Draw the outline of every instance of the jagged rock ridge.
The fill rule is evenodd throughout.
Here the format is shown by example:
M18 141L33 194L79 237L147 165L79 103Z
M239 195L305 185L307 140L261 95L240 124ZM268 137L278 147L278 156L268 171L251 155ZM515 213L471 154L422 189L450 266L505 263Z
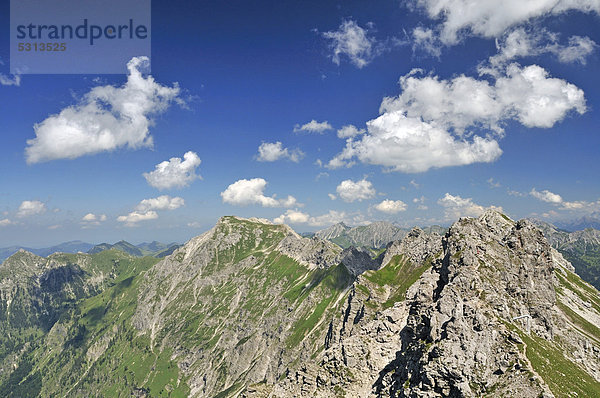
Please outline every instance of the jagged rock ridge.
M549 243L531 222L515 222L496 212L487 212L478 219L462 218L443 236L415 228L374 258L366 250L351 248L343 250L322 238L304 239L286 226L258 219L222 218L213 229L193 239L162 260L116 256L115 251L62 257L61 263L81 270L41 279L49 261L23 252L0 267L0 272L18 267L26 271L11 279L15 291L44 280L55 303L66 297L77 298L61 310L49 331L36 329L36 339L12 348L0 340L0 391L26 396L25 388L42 396L78 396L317 397L550 396L592 396L600 387L600 299L597 291L577 277L569 263ZM3 296L0 310L13 308L20 295ZM96 286L98 291L82 293L70 287L80 286ZM24 328L11 328L10 333L24 333ZM11 324L0 318L1 328ZM1 355L4 346L10 356ZM35 306L44 309L44 300Z

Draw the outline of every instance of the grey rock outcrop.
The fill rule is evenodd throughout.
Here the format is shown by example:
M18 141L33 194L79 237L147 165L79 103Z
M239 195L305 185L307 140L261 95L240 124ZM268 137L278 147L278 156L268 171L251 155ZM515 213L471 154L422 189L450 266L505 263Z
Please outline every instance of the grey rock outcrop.
M336 259L336 262L342 264L356 277L368 270L374 270L379 268L380 264L377 260L371 258L371 256L369 252L352 247L344 249Z
M514 222L493 210L476 219L461 218L438 243L415 229L402 241L390 244L383 262L395 256L421 262L428 257L432 264L407 291L405 298L389 308L372 310L386 289L367 289L369 274L359 277L338 321L332 323L326 349L316 361L301 366L269 390L270 397L439 397L473 397L488 394L494 396L553 397L549 385L559 390L560 382L543 373L547 380L542 378L525 353L559 344L557 349L573 367L582 366L599 383L599 342L579 327L572 329L564 325L574 322L565 305L580 312L587 308L586 318L597 328L600 324L598 311L581 301L577 304L568 300L578 300L585 289L576 294L562 287L554 272L571 275L572 269L560 254L549 245L539 229L526 220ZM560 307L556 290L560 286Z
M409 260L416 264L420 264L428 258L439 254L442 250L442 242L441 237L436 233L425 233L422 229L415 227L401 240L389 243L382 257L381 264L384 265L388 264L394 256L401 254L406 256Z
M339 223L325 229L315 232L316 237L334 242L344 248L352 246L376 249L383 248L390 242L402 239L409 231L398 227L386 221L379 221L365 225L354 227L349 227L343 223Z

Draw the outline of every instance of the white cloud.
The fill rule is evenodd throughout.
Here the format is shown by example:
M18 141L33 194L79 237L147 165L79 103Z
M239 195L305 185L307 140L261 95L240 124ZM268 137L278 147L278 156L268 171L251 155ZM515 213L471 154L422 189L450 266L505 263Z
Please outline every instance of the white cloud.
M128 227L133 227L137 226L139 222L156 219L158 218L158 214L155 210L175 210L185 205L184 199L180 197L171 197L167 195L163 195L155 198L143 199L136 207L134 211L126 215L120 216L116 220L123 223Z
M337 136L340 138L347 138L354 137L358 135L364 134L366 131L365 129L359 129L355 126L350 124L351 125L346 125L341 128L337 131Z
M387 199L374 206L376 210L386 213L391 214L395 214L402 211L406 211L407 205L403 201L399 200L393 201L395 200L387 200Z
M600 200L595 201L574 201L570 202L564 201L561 204L560 210L563 210L576 212L591 215L597 217L600 212Z
M138 222L150 220L158 218L158 214L154 211L141 212L135 211L123 216L118 216L117 221L125 223L125 226L134 227L138 225Z
M152 210L174 210L181 207L185 205L184 199L180 197L171 197L167 195L162 195L155 198L144 199L136 206L135 210L141 212L146 212Z
M274 219L273 222L282 224L286 223L295 224L300 224L309 222L310 218L308 214L295 210L290 209L280 216Z
M22 77L18 74L14 75L10 77L1 73L0 74L0 85L7 86L20 86L21 78Z
M258 149L258 154L255 159L262 162L273 162L283 158L286 158L293 162L297 163L304 157L304 153L298 149L289 150L288 148L284 148L281 142L278 141L274 143L263 142Z
M559 195L546 190L539 192L538 192L535 188L530 191L530 195L542 201L549 203L562 203L563 201L562 197Z
M17 213L17 217L27 217L42 214L46 212L46 207L44 203L40 201L34 200L35 201L24 200L20 205Z
M337 196L331 193L328 193L328 197L332 200L336 200L337 198Z
M395 98L385 97L381 105L380 112L402 111L409 117L420 117L426 122L430 122L440 127L461 134L469 127L485 128L495 132L502 132L501 121L513 119L518 121L527 127L551 127L566 116L568 112L573 110L581 114L586 111L584 94L582 90L563 80L549 77L547 71L536 65L522 67L514 62L506 67L504 75L497 77L493 85L486 80L480 80L462 75L449 80L441 80L436 76L416 77L421 71L415 69L400 79L402 94Z
M422 71L414 70L400 79L402 94L395 98L385 97L380 108L381 116L367 123L368 133L356 139L347 139L345 148L328 163L329 168L349 167L354 157L364 163L385 166L390 170L409 173L426 171L431 168L464 165L480 162L493 162L503 153L496 139L504 136L503 124L509 120L515 120L527 127L549 128L566 117L569 112L574 111L581 114L587 110L583 91L564 80L549 77L544 69L536 65L524 67L514 63L507 66L504 75L495 77L494 83L462 75L449 80L442 80L435 76L416 76ZM487 130L486 136L478 135Z
M308 214L294 210L289 210L272 221L278 223L303 224L307 224L311 226L319 227L332 225L341 222L343 222L349 225L364 225L369 223L360 212L349 214L343 211L339 211L331 210L326 213L319 216L311 216Z
M457 195L456 196L446 193L444 197L438 200L438 204L444 208L446 220L454 220L460 217L466 216L477 217L481 215L486 209L486 208L473 202L471 198L463 198ZM500 207L491 206L490 208L503 212L502 208Z
M500 40L496 39L497 54L489 58L489 66L484 65L479 68L480 73L496 74L498 69L501 69L505 64L514 59L523 57L536 56L546 53L554 54L560 62L567 63L578 62L585 65L587 57L596 49L597 45L590 37L573 36L568 39L568 45L559 44L559 35L548 31L544 29L540 30L532 30L519 27L507 32Z
M237 181L227 187L227 189L220 194L224 203L228 203L233 205L244 206L256 204L266 207L291 207L298 206L297 200L291 195L284 199L276 199L275 194L271 197L265 196L263 192L268 182L262 178L254 178L249 180L243 179Z
M100 225L102 222L106 221L107 217L105 214L103 214L97 215L92 213L88 213L82 217L81 222L84 228L87 227Z
M474 136L472 140L454 138L451 134L444 130L415 117L407 117L400 111L386 113L376 119L367 122L369 133L357 141L348 140L346 148L329 163L330 167L339 167L347 164L345 162L355 157L364 163L384 166L393 171L398 171L407 173L422 172L434 167L441 167L465 165L477 162L491 162L497 159L502 152L497 142L493 139Z
M3 227L8 226L13 224L15 223L8 219L4 219L0 220L0 227Z
M293 131L297 133L302 132L315 133L322 134L326 131L333 129L332 125L326 121L322 122L318 122L314 119L309 122L303 125L296 124Z
M511 196L519 197L523 197L528 196L526 195L528 194L524 193L510 189L507 189L507 193Z
M424 204L426 200L427 199L423 196L419 197L421 198L415 198L413 199L413 203L417 204L417 209L420 210L428 210L428 207Z
M596 201L565 201L560 195L547 190L538 191L534 188L530 191L530 195L541 201L549 203L558 206L560 210L590 215L600 212L600 200ZM548 214L554 216L559 214L552 209Z
M196 173L197 167L201 164L201 160L195 152L189 151L184 154L183 159L175 156L168 161L164 161L156 165L154 171L142 174L150 185L160 190L176 188L182 188L190 185L195 179L200 178Z
M519 0L485 1L474 3L470 0L417 0L417 5L425 10L430 18L441 22L437 29L440 39L446 45L457 44L465 35L474 35L488 38L499 37L504 31L513 26L521 24L536 18L551 15L558 15L573 10L589 13L591 12L600 13L600 3L596 0L548 0L526 1Z
M82 221L89 222L97 221L97 216L92 213L87 213L86 215L82 217Z
M52 115L34 126L36 138L28 140L25 152L27 163L31 164L50 160L67 158L72 159L85 155L114 150L126 146L132 149L153 146L153 140L148 128L153 124L152 116L165 111L173 101L181 102L178 97L180 90L177 84L172 87L164 86L156 82L151 76L143 77L140 70L149 62L148 57L134 57L127 64L129 74L126 82L122 87L108 86L97 86L87 93L78 104L65 108L58 114Z
M332 59L335 64L340 65L342 55L346 56L354 66L360 69L369 64L373 58L380 54L383 50L382 46L378 45L375 38L369 35L370 23L366 29L361 27L354 20L346 20L342 22L337 31L324 32L323 37L331 41L330 47L333 51Z
M373 187L371 182L365 179L359 181L345 180L343 181L337 186L336 191L339 197L346 202L350 202L366 200L374 197L376 193L375 189Z
M564 63L577 62L585 65L587 57L596 49L597 45L593 40L588 37L573 36L569 38L569 43L566 47L558 45L551 50L558 56L559 61Z
M353 147L352 148L354 141L351 139L347 139L347 146L342 153L337 155L328 162L324 167L331 169L336 169L344 167L349 168L356 164L356 161L349 160L354 156Z
M420 27L416 27L412 32L413 36L413 51L419 49L427 53L436 57L440 57L441 53L441 48L442 46L436 34L432 29Z

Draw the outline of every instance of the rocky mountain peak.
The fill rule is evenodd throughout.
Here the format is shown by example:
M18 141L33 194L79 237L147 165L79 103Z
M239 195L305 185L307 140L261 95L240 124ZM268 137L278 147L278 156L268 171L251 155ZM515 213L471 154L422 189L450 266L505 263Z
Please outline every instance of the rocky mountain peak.
M571 312L583 313L586 304L580 301L585 288L562 282L566 278L576 281L569 264L548 243L538 228L527 220L515 222L495 211L489 211L478 218L462 218L452 225L445 237L413 229L403 239L388 244L380 269L366 272L354 283L355 293L349 298L338 327L330 333L340 342L331 343L314 367L308 366L292 374L273 389L275 397L307 396L326 396L336 386L351 397L381 397L394 396L417 397L451 396L456 397L489 396L569 396L560 391L578 391L578 395L589 395L600 383L600 364L596 356L600 351L597 339L583 329L599 331L600 317L596 310L586 315L593 323L587 324ZM409 286L404 295L393 293L412 270L421 269L418 280ZM570 371L580 368L575 363L584 364L585 371L576 376L589 382L585 387L567 375L568 371L556 372L554 367L569 366ZM406 298L377 314L368 313L381 302L385 309L394 294ZM598 303L598 295L595 291L587 305L588 310ZM584 347L593 347L587 354ZM548 361L549 367L539 364Z
M12 273L34 273L43 267L46 262L44 258L36 255L24 249L19 249L19 250L3 262L0 265L0 271L4 270L5 272L10 273L12 270Z
M442 238L436 233L425 233L420 227L414 227L403 239L389 243L384 253L381 261L381 265L385 265L389 263L394 256L400 255L405 257L415 264L420 264L428 258L440 253L442 249Z
M314 236L320 237L318 238L329 240L337 238L344 234L344 233L352 228L341 222L340 222L322 230L316 232Z
M368 270L375 270L379 268L380 264L378 261L372 258L370 252L352 247L344 249L336 259L335 262L343 264L355 277L362 274Z
M369 249L350 247L344 249L319 237L303 238L286 225L276 225L265 220L224 217L209 231L191 240L163 260L130 257L116 251L87 255L52 255L35 273L19 280L0 277L0 323L6 313L11 333L22 327L38 327L46 342L26 353L40 371L44 396L85 396L88 391L118 391L121 395L158 396L170 391L179 396L264 398L319 397L438 397L508 396L523 397L595 396L600 389L600 294L573 273L573 268L548 242L536 225L526 219L516 222L493 210L477 218L461 218L442 236L415 227L390 243L375 261ZM0 378L11 373L21 354L15 351L0 364ZM11 259L13 266L22 266L19 259L35 262L37 257L21 252ZM355 231L363 235L380 228L357 227ZM108 274L110 283L101 281Z

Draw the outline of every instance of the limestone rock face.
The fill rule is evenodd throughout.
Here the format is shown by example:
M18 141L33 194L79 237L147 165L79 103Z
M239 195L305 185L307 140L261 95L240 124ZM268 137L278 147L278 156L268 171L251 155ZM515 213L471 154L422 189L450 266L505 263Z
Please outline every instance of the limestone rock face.
M374 270L379 268L379 262L371 257L370 253L366 251L358 249L354 247L349 247L341 252L336 261L338 263L344 264L347 269L355 276L361 275L363 273L368 270Z
M55 254L45 259L26 252L18 253L0 265L0 376L0 395L14 388L22 396L162 396L274 398L311 397L593 397L600 391L600 293L574 273L574 267L553 247L530 220L514 221L493 210L477 218L460 218L442 236L434 230L413 229L387 245L382 252L371 247L344 248L322 238L303 238L286 225L276 225L264 219L221 218L213 229L193 239L160 261L151 257L137 258L116 250L91 254Z
M438 255L442 250L442 241L440 236L436 233L427 234L422 229L415 227L401 240L392 242L388 244L381 263L384 265L388 264L394 256L400 254L404 255L415 264L419 264L425 261L428 257Z
M383 248L389 243L393 241L402 239L408 233L407 229L397 227L391 223L383 221L379 221L365 225L354 227L349 227L343 223L339 223L325 229L316 232L314 235L322 239L331 241L346 249L350 246L375 249Z
M599 386L599 338L589 331L599 330L598 293L581 281L568 285L563 281L574 276L571 265L550 246L539 229L526 219L516 223L493 210L476 219L464 217L454 224L443 238L414 229L402 240L388 245L380 270L366 272L357 279L337 321L332 321L324 352L318 359L289 373L285 380L273 386L269 396L360 397L473 397L487 394L491 396L548 397L578 388L575 383L564 391L561 383L567 383L568 376L551 371L551 367L560 365L541 366L538 358L567 364L578 371L582 370L593 385ZM428 260L431 264L406 291L404 298L389 306L388 286L372 289L371 281L379 282L399 255L416 265ZM584 291L589 304L570 302L583 299ZM572 311L587 319L585 325Z

